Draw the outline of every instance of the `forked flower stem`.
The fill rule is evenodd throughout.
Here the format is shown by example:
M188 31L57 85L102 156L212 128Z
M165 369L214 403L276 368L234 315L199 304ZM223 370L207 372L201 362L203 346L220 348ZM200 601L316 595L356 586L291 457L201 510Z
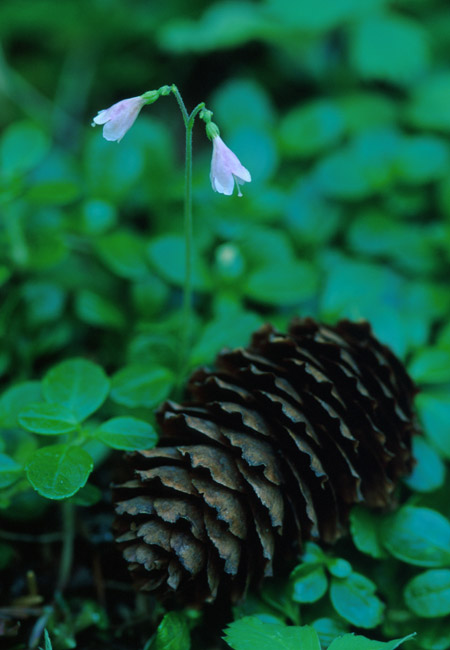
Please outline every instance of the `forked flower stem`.
M181 111L186 131L185 160L185 181L184 204L184 226L185 248L185 276L183 296L181 350L179 361L179 370L178 383L181 384L188 365L188 353L191 340L192 330L193 311L192 290L193 240L192 195L192 132L196 116L206 106L203 102L197 105L189 115L183 100L176 86L172 84L171 89L176 99Z

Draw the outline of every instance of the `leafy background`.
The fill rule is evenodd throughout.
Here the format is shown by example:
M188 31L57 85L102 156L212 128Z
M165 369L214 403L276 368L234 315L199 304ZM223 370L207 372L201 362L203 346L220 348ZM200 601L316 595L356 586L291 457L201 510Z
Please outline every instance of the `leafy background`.
M3 571L0 628L13 648L36 647L45 626L54 648L144 648L185 649L191 628L194 648L221 648L221 627L231 623L226 642L234 648L318 648L310 623L319 634L323 649L337 636L353 630L381 642L418 632L406 647L437 650L450 648L450 514L446 462L450 457L450 287L450 186L449 143L450 119L449 14L446 0L314 0L117 2L110 0L4 0L0 5L0 287L0 427L0 565ZM220 347L244 344L253 330L268 319L282 329L294 313L333 322L342 317L369 319L376 334L404 360L420 389L416 404L426 435L414 442L418 465L399 491L400 510L394 515L354 510L350 538L327 550L310 544L296 569L220 618L189 610L165 615L160 606L134 597L123 576L98 579L112 553L108 485L122 450L155 443L152 409L179 386L180 307L184 270L182 223L184 130L173 98L162 98L144 112L120 145L106 142L89 123L100 108L166 83L177 83L189 108L205 100L228 143L253 175L242 199L213 194L208 179L211 150L200 123L194 134L195 285L196 323L190 366L211 362ZM76 559L71 572L49 566L49 555L61 555L61 534L68 550L75 530ZM16 628L20 608L35 611ZM367 642L352 636L355 648ZM92 580L92 561L100 573Z

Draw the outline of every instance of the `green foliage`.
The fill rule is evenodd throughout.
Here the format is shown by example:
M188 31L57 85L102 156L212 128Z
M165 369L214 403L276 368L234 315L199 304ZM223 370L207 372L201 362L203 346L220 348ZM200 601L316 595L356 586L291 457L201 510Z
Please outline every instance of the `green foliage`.
M191 646L189 629L184 615L174 611L166 614L159 625L155 635L145 646L144 650L190 650Z
M302 627L288 627L281 624L264 622L257 617L246 617L231 624L225 631L225 639L229 646L235 650L252 650L257 647L261 650L295 650L300 647L306 650L320 650L320 645L318 636L315 630L311 627L306 626Z
M333 322L340 318L369 319L375 334L404 360L419 388L416 404L425 435L412 441L417 463L396 494L399 510L388 514L359 505L350 514L351 537L326 550L308 543L299 562L235 609L236 622L227 629L233 644L302 646L318 635L322 648L395 648L416 631L411 650L447 650L450 646L447 575L450 565L449 546L450 372L450 181L449 160L450 104L448 61L449 20L446 0L347 0L238 2L226 0L128 4L78 0L4 0L0 4L0 284L0 500L1 530L43 514L48 499L67 499L84 509L102 497L89 476L114 461L110 451L153 447L157 439L152 412L165 398L179 398L187 369L212 362L219 349L246 345L252 332L268 320L283 329L294 313ZM166 82L177 82L189 107L205 100L224 139L253 175L242 199L212 194L208 179L211 147L198 123L194 132L194 315L188 360L183 368L179 350L186 326L180 314L184 276L182 129L172 97L146 108L120 144L107 142L89 124L98 109ZM54 649L73 647L87 620L95 629L90 645L112 647L117 638L96 636L102 615L90 604L76 615L74 603L65 603L47 625ZM153 641L158 649L189 647L187 628L192 627L193 646L209 650L210 623L169 612ZM0 566L15 570L23 561L13 544L0 543ZM120 603L113 616L124 616L124 631L130 611ZM378 641L348 634L356 626Z
M70 497L84 486L93 467L92 457L82 448L63 444L40 448L32 456L26 468L27 476L31 484L42 496L52 499L60 499Z
M253 650L257 648L264 650L322 650L318 635L313 626L286 626L281 623L270 623L256 616L243 618L229 625L225 631L225 639L230 647L234 650ZM346 634L335 639L328 647L332 650L393 650L415 635L410 635L388 642L372 641L364 637L351 634Z
M441 567L450 564L450 521L438 512L428 508L408 506L402 508L382 523L382 540L384 545L394 557L410 564L426 567Z

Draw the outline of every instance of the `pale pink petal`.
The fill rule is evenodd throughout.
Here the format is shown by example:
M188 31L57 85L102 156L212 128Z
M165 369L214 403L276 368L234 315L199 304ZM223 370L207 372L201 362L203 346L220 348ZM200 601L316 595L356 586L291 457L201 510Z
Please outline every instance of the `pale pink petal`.
M238 196L242 196L239 187L239 183L251 182L251 176L247 169L242 165L236 155L228 148L220 137L216 136L213 140L213 152L210 177L213 190L226 195L232 195L236 183L238 190Z
M123 100L100 112L93 120L95 124L104 125L103 132L103 137L109 141L120 141L131 127L136 119L140 111L146 102L141 96Z

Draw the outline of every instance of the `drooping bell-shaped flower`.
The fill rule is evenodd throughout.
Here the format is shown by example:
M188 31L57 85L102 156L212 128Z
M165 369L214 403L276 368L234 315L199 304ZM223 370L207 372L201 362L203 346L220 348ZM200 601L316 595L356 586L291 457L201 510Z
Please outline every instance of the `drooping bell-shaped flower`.
M97 116L93 118L92 126L99 125L103 125L103 136L106 140L119 142L131 127L136 119L140 111L145 104L150 103L142 96L135 97L119 101L107 109L100 111Z
M251 176L249 171L242 165L237 157L225 144L218 134L213 137L213 151L210 176L212 186L214 191L227 195L232 195L235 184L238 191L238 196L242 196L240 189L240 185L246 182L251 182Z

